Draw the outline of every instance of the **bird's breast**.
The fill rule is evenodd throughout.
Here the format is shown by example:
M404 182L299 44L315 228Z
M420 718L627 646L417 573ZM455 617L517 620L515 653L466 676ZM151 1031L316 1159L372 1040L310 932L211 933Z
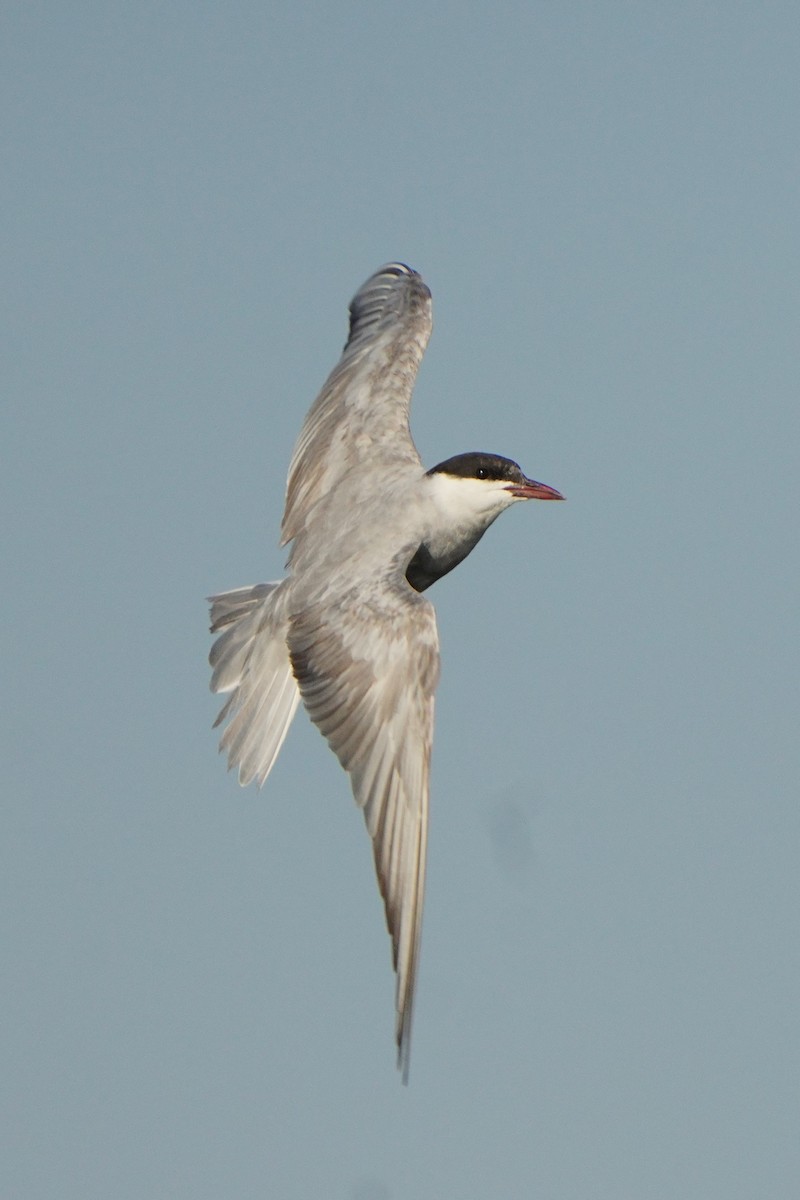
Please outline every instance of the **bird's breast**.
M454 569L471 551L483 535L484 528L478 527L455 534L451 531L438 534L432 533L421 542L406 568L406 578L411 586L419 592L424 591L439 579Z

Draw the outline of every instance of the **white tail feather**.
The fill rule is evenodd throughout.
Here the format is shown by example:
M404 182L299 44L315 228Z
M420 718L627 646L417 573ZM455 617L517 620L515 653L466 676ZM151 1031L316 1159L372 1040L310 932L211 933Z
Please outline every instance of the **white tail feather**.
M220 751L227 751L229 769L238 768L239 781L244 787L256 778L260 786L264 783L277 757L299 702L299 692L293 674L286 642L287 627L281 584L260 584L252 587L240 588L211 597L211 632L220 635L213 644L209 657L212 668L211 691L230 694L214 725L230 720L220 742Z

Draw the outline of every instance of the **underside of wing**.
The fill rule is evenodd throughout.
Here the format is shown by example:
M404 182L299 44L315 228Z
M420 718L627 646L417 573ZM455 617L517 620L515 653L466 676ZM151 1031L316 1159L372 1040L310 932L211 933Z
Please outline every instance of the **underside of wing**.
M305 421L290 463L282 531L283 544L299 534L312 506L361 462L374 462L377 455L420 463L409 431L409 409L414 383L432 327L430 292L420 275L401 263L391 263L380 269L360 288L350 304L350 334L340 359L328 378Z
M396 1029L398 1065L407 1081L413 1004L421 934L428 819L429 768L433 725L433 698L439 670L438 640L433 607L403 582L391 592L369 600L352 593L333 608L316 606L293 618L288 639L293 668L305 706L349 774L357 803L362 809L373 846L376 870L392 941L394 966L397 974Z

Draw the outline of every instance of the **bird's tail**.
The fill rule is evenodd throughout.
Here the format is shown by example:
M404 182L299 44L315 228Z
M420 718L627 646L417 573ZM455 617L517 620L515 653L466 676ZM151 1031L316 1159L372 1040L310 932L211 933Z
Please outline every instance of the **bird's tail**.
M286 644L287 620L284 601L285 590L280 584L266 583L225 592L211 597L211 632L219 634L208 657L212 668L211 691L230 694L215 723L215 727L229 720L220 742L220 751L227 752L229 769L237 766L240 783L245 786L255 779L262 786L274 764L297 707L299 695Z

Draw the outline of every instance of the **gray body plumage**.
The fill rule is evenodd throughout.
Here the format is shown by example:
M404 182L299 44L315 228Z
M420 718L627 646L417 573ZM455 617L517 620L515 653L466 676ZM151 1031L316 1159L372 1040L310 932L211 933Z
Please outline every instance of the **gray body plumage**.
M212 690L229 695L216 723L228 722L220 744L243 784L263 784L277 756L300 699L348 773L371 838L397 973L396 1028L399 1066L407 1080L412 1016L423 908L434 693L440 671L435 611L420 592L462 560L500 512L518 498L558 498L558 494L525 478L517 465L495 455L462 455L426 473L409 434L409 407L415 379L431 330L431 295L419 274L396 262L375 273L358 292L350 305L350 334L342 355L305 420L289 468L282 540L291 543L287 579L212 597Z

